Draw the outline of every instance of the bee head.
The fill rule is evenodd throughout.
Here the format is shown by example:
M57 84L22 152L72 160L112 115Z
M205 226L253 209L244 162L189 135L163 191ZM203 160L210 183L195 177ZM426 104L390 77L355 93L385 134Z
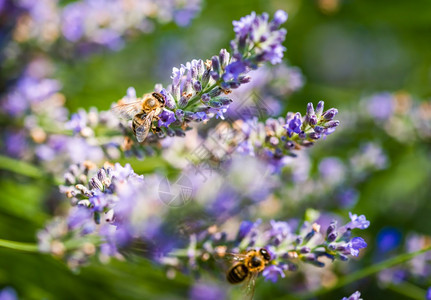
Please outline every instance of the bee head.
M268 251L265 248L261 248L259 251L259 252L266 262L267 263L271 260L271 256Z
M257 255L255 255L250 259L249 263L249 267L252 268L257 268L262 266L263 264L261 257Z
M154 92L153 94L152 92L152 96L158 100L160 104L164 106L165 104L165 100L164 96L159 93Z

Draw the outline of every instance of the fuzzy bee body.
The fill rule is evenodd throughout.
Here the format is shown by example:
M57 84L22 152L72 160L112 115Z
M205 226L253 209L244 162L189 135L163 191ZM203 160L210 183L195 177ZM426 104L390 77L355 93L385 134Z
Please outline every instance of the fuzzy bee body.
M253 296L255 284L255 280L258 274L264 270L266 266L270 263L271 257L267 250L263 248L256 250L251 250L244 254L231 254L236 262L231 266L226 275L227 281L232 284L237 284L246 281L246 288L248 295Z
M231 268L227 274L227 279L229 283L234 284L240 283L244 281L247 277L249 274L249 272L246 266L242 263L239 263L235 265L231 267Z
M132 119L132 128L138 142L143 142L146 138L148 134L150 129L156 130L153 127L153 120L158 118L159 114L162 112L165 105L165 101L164 97L160 93L153 93L145 94L143 97L131 103L119 104L111 109L115 114L126 119Z

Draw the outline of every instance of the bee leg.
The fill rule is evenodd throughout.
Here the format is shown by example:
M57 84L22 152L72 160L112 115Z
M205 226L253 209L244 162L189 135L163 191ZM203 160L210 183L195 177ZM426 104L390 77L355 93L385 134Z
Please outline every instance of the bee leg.
M154 134L159 133L157 132L161 132L161 131L160 127L156 126L153 126L151 129Z

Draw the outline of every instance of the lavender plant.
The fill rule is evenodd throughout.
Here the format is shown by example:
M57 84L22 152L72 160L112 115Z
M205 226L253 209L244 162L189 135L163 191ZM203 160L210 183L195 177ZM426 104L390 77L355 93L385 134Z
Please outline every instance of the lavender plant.
M193 121L202 122L214 117L224 119L224 114L232 101L227 95L234 89L250 81L250 77L246 76L249 71L258 68L262 63L269 62L273 64L280 63L285 49L282 45L287 31L279 28L287 19L287 14L282 11L277 11L270 22L268 14L256 15L255 13L234 22L235 39L231 41L232 53L223 48L219 54L206 61L200 60L194 60L183 65L178 68L173 68L172 83L166 89L161 85L156 85L155 92L162 94L166 102L166 108L162 113L157 124L165 135L184 135L184 129L188 127L189 122Z
M215 116L222 118L232 100L224 96L232 90L249 81L245 74L265 62L280 63L284 49L281 44L284 39L286 33L284 29L279 29L280 25L286 21L287 15L280 11L275 14L273 21L268 21L268 15L257 16L253 14L247 18L235 23L236 37L231 44L233 50L232 58L229 52L223 49L218 56L214 56L210 61L195 60L180 67L173 69L172 83L166 90L160 85L156 85L155 91L161 93L166 99L166 109L162 112L156 126L160 129L148 138L149 142L157 145L158 139L167 136L183 136L191 121L204 121ZM95 108L89 112L81 111L71 116L70 120L60 124L45 122L41 123L44 117L35 107L35 102L43 103L42 107L46 107L46 102L51 94L58 90L58 82L46 80L42 78L33 83L33 89L40 90L42 94L35 100L31 97L17 108L15 99L17 94L13 91L4 98L3 105L4 110L11 114L22 114L26 111L33 111L36 117L32 116L32 123L28 126L30 130L37 128L38 135L35 142L43 145L38 147L40 155L50 161L55 158L48 153L57 152L58 139L63 140L60 144L74 143L78 141L90 151L82 151L83 156L78 157L82 160L88 159L100 162L103 158L116 159L122 154L142 157L153 152L150 147L142 147L134 141L133 133L130 129L130 123L126 121L119 121L109 112L98 112ZM126 96L120 100L123 104L137 100L136 93L133 88L129 88ZM33 136L20 130L12 136L22 139L21 144L25 144L26 140L22 136ZM64 109L60 107L61 113L55 111L48 116L52 118L58 115L64 120ZM59 134L51 137L46 136L47 131L53 130L49 127L55 127ZM72 130L74 138L64 137L60 134L70 135L65 130ZM47 86L48 82L55 86L56 90ZM72 150L68 154L73 157ZM93 152L92 156L86 155ZM61 146L67 151L67 147ZM80 160L72 160L73 163Z
M193 60L173 69L169 86L156 85L153 91L164 96L166 106L152 123L154 131L144 143L137 143L131 128L131 120L118 119L111 110L81 109L69 117L59 81L51 78L47 62L41 59L34 60L27 68L24 75L2 100L2 107L10 122L3 136L5 142L2 152L10 156L39 164L41 173L65 174L58 191L70 202L54 205L58 215L37 233L38 245L0 240L0 246L22 251L46 253L65 261L71 269L77 271L97 258L105 264L113 258L127 261L142 255L158 268L166 270L166 280L174 278L177 271L194 275L198 278L188 294L191 299L199 299L203 292L208 300L226 298L226 291L213 284L214 277L221 277L240 260L240 256L264 249L265 263L256 271L247 271L274 283L292 275L293 271L301 271L308 282L318 277L318 287L307 284L290 290L301 296L313 297L382 270L379 277L394 280L392 267L409 260L416 271L429 259L424 238L413 238L406 253L337 279L334 271L331 285L321 283L317 270L338 261L345 261L358 256L367 245L364 238L355 234L357 229L367 229L370 223L364 215L349 214L350 221L342 223L336 215L325 213L324 198L330 198L330 205L340 207L337 197L356 198L355 185L363 183L372 171L386 169L389 160L378 144L369 143L345 161L334 157L327 157L320 162L316 176L310 176L309 147L333 133L339 125L336 107L325 111L323 100L315 107L309 102L305 114L290 112L279 118L251 118L247 116L235 117L227 112L245 89L255 89L252 78L272 74L268 82L288 76L289 85L278 84L262 91L276 91L273 96L283 98L302 86L303 78L297 69L284 70L282 65L269 72L264 63L279 64L283 59L286 30L279 27L288 19L285 12L277 11L271 21L268 14L252 14L233 22L235 37L230 44L231 51L223 49L209 60ZM77 1L60 8L56 1L45 0L35 4L25 1L16 2L24 11L19 17L14 36L16 42L23 43L35 40L48 50L62 33L65 39L79 47L95 44L115 50L120 48L125 39L131 32L152 30L152 18L167 21L174 19L178 25L186 25L200 8L200 1L186 2L178 9L179 2L140 1ZM394 136L399 136L395 119L414 124L410 130L425 140L428 136L428 104L421 104L421 109L411 109L404 98L392 95L378 95L379 100L368 100L368 113L376 124ZM123 165L115 161L132 157L150 156L167 161L179 175L162 176L163 170L150 170L150 174L140 175L127 163ZM181 211L174 208L171 178L180 189L179 193L188 197L180 203ZM118 103L133 103L140 99L132 86ZM298 211L308 208L312 197L319 199L319 211L307 209L304 218L297 218ZM203 177L199 178L195 167L210 164ZM199 145L204 147L205 156L190 157ZM208 123L215 126L198 131L194 123ZM0 296L16 298L14 290L4 289ZM344 299L360 300L361 293L356 292ZM359 118L368 119L361 111ZM224 121L209 123L214 118ZM146 11L149 4L155 11ZM425 267L422 276L429 275ZM355 206L351 200L348 207ZM41 26L32 26L39 21Z
M236 121L230 126L228 125L223 131L218 128L214 129L210 136L214 141L220 131L224 138L219 138L217 142L212 144L213 152L217 152L216 148L221 146L226 152L223 154L231 154L235 152L258 157L270 164L274 171L278 171L289 162L287 157L292 156L296 156L296 151L312 146L316 141L332 133L339 124L339 120L334 120L335 115L338 113L338 109L332 108L324 112L323 107L324 103L321 100L317 105L315 113L312 102L307 105L307 112L303 118L299 112L295 113L288 112L285 118L281 117L277 119L269 118L264 122L259 122L256 118Z
M352 237L351 231L356 228L366 229L370 224L363 215L359 216L350 214L351 221L338 229L335 222L331 223L328 228L321 230L320 225L316 223L303 222L295 231L288 222L271 220L269 224L263 225L259 219L255 222L243 221L235 235L230 232L219 231L216 226L211 227L201 233L191 236L188 248L181 250L174 250L167 258L162 258L162 262L177 268L184 267L195 269L202 269L218 260L235 253L244 253L250 249L266 248L271 257L270 265L265 268L262 274L266 279L275 282L280 278L285 278L285 271L297 271L300 262L308 263L318 267L325 267L324 259L329 258L332 262L336 259L346 261L349 256L358 256L359 250L367 246L366 242L360 237ZM229 239L228 236L236 236L234 239Z

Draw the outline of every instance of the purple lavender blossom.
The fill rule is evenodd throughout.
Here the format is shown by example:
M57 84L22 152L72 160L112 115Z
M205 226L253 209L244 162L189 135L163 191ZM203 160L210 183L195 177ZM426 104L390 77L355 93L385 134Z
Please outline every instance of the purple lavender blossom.
M344 251L342 251L346 254L349 254L353 256L358 256L359 254L359 249L365 248L367 247L367 243L360 237L354 237L352 240L347 243L344 247Z
M361 215L359 216L350 212L349 211L349 216L351 220L352 221L345 225L346 229L351 230L357 228L361 229L365 229L369 227L370 223L371 222L365 219L367 218L363 215Z
M429 288L428 289L426 295L426 300L431 300L431 287Z
M296 113L293 117L287 120L287 124L283 126L287 131L289 136L291 137L293 133L295 133L299 134L301 131L302 122L300 113Z
M360 298L361 295L359 291L356 291L356 292L351 295L352 296L347 297L343 297L342 300L362 300L362 298Z
M237 81L239 76L244 73L245 73L246 69L246 65L241 61L236 61L226 66L225 71L225 72L222 77L224 81L228 82L229 81L234 80L232 81Z
M162 127L168 127L176 120L175 115L175 113L169 110L165 110L167 109L163 110L159 117L160 117L159 121L158 122L158 126Z

